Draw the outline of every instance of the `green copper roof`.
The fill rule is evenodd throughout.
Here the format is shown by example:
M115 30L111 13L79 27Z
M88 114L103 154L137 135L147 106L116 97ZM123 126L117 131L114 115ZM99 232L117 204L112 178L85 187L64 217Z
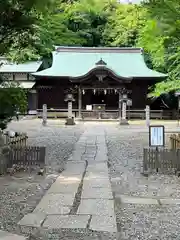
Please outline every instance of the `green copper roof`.
M41 61L36 61L24 63L18 64L12 63L8 61L4 58L1 57L0 60L0 73L33 73L37 71L40 67L42 63Z
M106 63L103 67L113 71L113 73L119 77L148 77L153 78L166 77L166 75L150 69L146 66L142 52L142 49L138 48L75 48L71 47L67 48L59 47L61 48L57 48L55 52L53 52L53 62L52 67L42 71L37 72L33 74L34 76L65 77L75 77L73 78L81 77L88 74L91 71L99 66L96 65L100 60Z

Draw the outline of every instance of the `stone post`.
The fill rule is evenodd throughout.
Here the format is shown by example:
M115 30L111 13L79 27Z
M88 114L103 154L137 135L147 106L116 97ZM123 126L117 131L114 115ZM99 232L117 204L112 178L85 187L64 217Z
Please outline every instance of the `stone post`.
M0 174L5 174L9 165L9 161L8 163L9 158L7 157L7 153L8 153L10 149L8 145L5 144L5 138L2 131L1 130L0 128L0 157L1 163L0 170Z
M68 118L72 118L73 114L72 116L72 101L68 101Z
M122 117L120 121L120 125L129 125L129 124L126 117L126 108L127 104L125 100L122 102Z
M81 120L82 117L81 111L82 107L82 91L80 87L79 86L78 93L78 112L79 110L78 116Z
M149 127L150 123L150 107L147 105L145 109L146 121L146 126Z
M42 125L45 126L47 125L47 104L43 104L43 111L42 116L43 118Z
M119 91L119 120L121 120L121 107L122 103L121 102L122 95Z

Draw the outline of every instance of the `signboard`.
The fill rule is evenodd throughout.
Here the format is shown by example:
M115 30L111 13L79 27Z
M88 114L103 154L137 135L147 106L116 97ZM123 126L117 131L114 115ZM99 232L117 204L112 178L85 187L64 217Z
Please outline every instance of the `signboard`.
M149 146L152 147L163 147L165 144L165 133L164 129L165 129L163 125L154 125L149 126Z
M92 105L86 105L86 110L88 111L92 111Z

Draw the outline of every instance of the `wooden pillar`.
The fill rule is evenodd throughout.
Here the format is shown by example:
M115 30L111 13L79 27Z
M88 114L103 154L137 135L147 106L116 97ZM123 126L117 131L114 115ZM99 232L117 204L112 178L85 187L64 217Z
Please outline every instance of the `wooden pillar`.
M81 118L82 118L81 109L82 111L82 91L81 87L79 87L78 92L78 117Z
M37 112L37 107L38 101L37 90L33 89L32 88L29 92L28 101L29 114L36 114Z

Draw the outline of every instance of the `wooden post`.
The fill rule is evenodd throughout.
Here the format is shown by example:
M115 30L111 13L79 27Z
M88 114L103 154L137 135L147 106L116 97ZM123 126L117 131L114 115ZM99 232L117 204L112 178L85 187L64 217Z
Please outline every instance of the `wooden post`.
M42 125L45 126L47 125L47 104L43 104L43 117L42 115L43 118Z
M82 91L80 87L79 86L78 93L78 117L81 118L82 118L81 109L82 111Z

